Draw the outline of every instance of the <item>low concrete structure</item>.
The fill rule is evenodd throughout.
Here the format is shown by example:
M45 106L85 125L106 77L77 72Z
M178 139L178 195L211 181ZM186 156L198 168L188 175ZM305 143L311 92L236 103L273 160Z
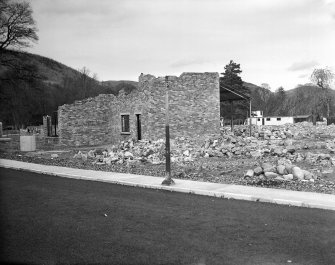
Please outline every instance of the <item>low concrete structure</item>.
M247 119L247 123L249 126L251 120L252 125L280 125L297 123L298 122L311 121L311 115L307 115L287 116L267 116L263 117L263 112L261 111L253 111L252 117Z

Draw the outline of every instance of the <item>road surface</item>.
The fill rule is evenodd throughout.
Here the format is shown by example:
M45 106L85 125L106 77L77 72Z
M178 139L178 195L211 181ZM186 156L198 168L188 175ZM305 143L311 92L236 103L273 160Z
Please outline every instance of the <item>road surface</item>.
M323 210L283 206L271 204L223 199L157 190L130 187L99 182L69 179L21 171L0 168L1 215L1 261L14 264L193 264L335 264L335 212Z

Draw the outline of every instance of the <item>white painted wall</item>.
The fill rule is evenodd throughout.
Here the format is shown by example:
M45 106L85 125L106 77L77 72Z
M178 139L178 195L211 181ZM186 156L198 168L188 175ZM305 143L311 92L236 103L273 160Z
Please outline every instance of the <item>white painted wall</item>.
M252 111L252 113L253 117L263 117L263 111L258 110L256 111Z
M251 118L252 124L253 125L262 125L262 118L253 117ZM251 124L250 123L250 118L248 118L247 121L247 125Z
M263 125L263 118L264 120L264 125L283 125L288 123L293 124L294 122L294 121L293 117L263 117L258 118L256 117L252 117L251 119L252 125ZM249 126L250 122L250 118L248 118L247 123Z
M264 124L267 125L283 125L288 123L293 124L294 122L294 121L293 117L264 117Z

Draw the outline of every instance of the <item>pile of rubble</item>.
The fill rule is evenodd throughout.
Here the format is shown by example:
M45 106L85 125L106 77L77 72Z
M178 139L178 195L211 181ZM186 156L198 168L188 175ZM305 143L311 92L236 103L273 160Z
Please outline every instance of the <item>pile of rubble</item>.
M256 159L262 159L266 157L272 156L280 158L285 158L292 162L300 162L305 161L310 164L318 164L324 166L335 166L335 126L314 126L309 123L300 123L298 124L290 124L283 126L261 126L252 128L254 132L252 136L246 136L249 128L246 126L236 126L233 134L229 129L224 129L220 137L206 139L200 143L185 137L181 137L171 140L171 161L176 163L191 162L198 158L217 157L221 158L244 157ZM91 150L87 153L83 152L79 152L73 157L85 160L93 159L95 163L102 163L106 164L117 163L123 164L124 163L147 162L154 164L160 164L165 162L165 141L161 139L156 141L150 141L146 140L136 141L132 139L122 142L118 145L110 146L103 150ZM319 141L301 141L301 136L306 137L317 133L326 132L325 134L333 136L327 140ZM312 150L319 149L326 153L309 152Z
M316 138L323 135L331 136L335 136L335 125L333 124L328 126L324 123L320 123L316 126L309 122L300 122L302 123L287 124L278 126L277 124L272 126L268 125L264 126L260 126L252 125L252 137L259 139L263 139L270 140L292 138L298 139L302 139L311 137ZM234 135L241 136L245 137L250 136L250 127L246 125L240 126L234 126ZM231 132L230 127L224 127L220 130L225 134L226 134Z
M309 171L305 170L293 165L290 160L280 159L276 164L268 163L263 163L259 166L253 169L249 169L244 176L245 179L257 178L258 180L277 181L281 182L284 181L308 181L313 182L318 179L318 174L315 172L313 173Z
M144 140L136 142L131 139L127 141L123 141L117 146L113 145L105 148L107 149L96 149L88 151L87 153L80 151L76 154L75 154L73 158L81 159L85 161L92 159L94 164L107 164L116 163L121 164L126 163L145 162L149 162L153 164L160 164L164 160L165 154L165 144L163 140L159 140L151 142Z

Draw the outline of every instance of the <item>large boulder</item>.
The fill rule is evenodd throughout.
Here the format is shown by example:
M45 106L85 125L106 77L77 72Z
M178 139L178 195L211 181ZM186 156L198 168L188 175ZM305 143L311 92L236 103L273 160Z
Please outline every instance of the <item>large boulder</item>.
M296 148L292 145L290 145L286 147L287 152L291 154L293 154L296 150Z
M296 166L292 168L293 179L296 180L304 180L304 171L300 168Z
M313 173L310 172L306 170L303 170L304 175L304 179L307 180L314 179L314 177Z
M284 180L289 181L293 180L293 174L287 174L282 176Z
M293 166L290 164L286 164L285 167L285 169L288 174L292 174L292 170Z
M278 165L277 168L277 173L281 175L284 175L288 173L286 170L286 169L285 165Z
M276 173L277 171L275 166L269 163L263 163L262 166L264 173L267 172L271 172Z
M279 176L278 176L273 179L279 182L285 181L285 179L283 177Z
M269 179L274 179L279 176L277 173L271 172L265 172L264 174L266 178L266 179L271 180Z
M252 178L254 175L254 171L251 169L247 170L248 171L244 174L244 178Z
M257 167L253 170L255 175L258 176L262 174L263 172L263 168L259 166Z
M279 147L275 147L277 148L274 148L272 152L274 154L272 155L281 156L283 153L283 149Z

